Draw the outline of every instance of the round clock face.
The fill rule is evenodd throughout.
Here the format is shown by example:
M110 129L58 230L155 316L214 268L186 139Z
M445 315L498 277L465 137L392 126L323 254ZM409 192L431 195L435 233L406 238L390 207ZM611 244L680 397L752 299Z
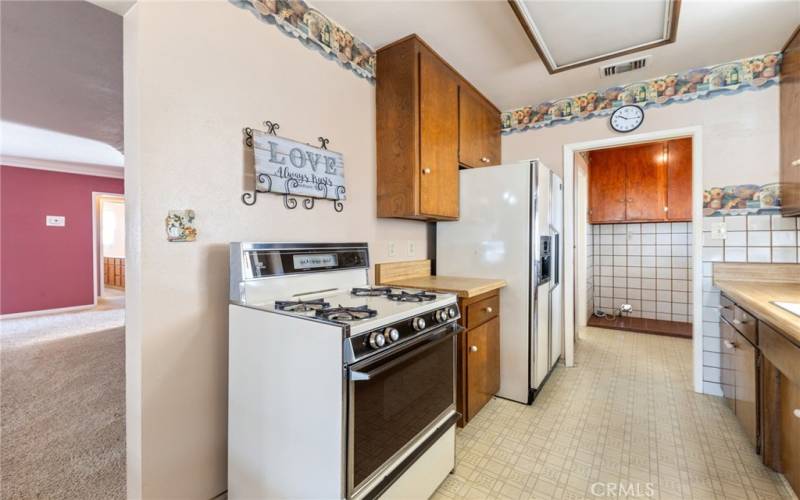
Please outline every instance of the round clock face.
M643 121L644 115L643 109L641 107L634 105L626 105L619 108L612 113L610 120L611 127L616 131L621 132L629 132L634 130L640 126Z

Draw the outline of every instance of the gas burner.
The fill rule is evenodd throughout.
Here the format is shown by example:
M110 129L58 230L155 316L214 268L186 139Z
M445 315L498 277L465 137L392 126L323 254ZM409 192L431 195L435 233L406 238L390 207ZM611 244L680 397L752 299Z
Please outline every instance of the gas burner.
M419 302L435 300L437 295L425 292L409 293L405 291L401 291L400 293L391 293L387 294L387 298L394 301L403 302Z
M322 299L317 299L313 300L305 301L300 300L294 301L275 301L275 308L282 311L293 312L303 312L318 311L330 307L330 304Z
M393 290L389 287L356 287L351 290L351 294L355 296L380 296L389 295Z
M344 307L340 305L338 308L328 308L320 310L317 310L316 315L330 320L347 321L353 321L371 318L379 313L375 310L370 308L365 305L356 307Z

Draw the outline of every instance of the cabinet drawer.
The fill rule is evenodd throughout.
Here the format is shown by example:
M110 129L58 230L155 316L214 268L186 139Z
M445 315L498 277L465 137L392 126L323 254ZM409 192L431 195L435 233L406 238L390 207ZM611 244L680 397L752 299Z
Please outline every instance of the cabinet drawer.
M721 316L730 323L732 323L734 319L734 315L735 305L731 300L724 295L721 295L720 300L721 307L720 312Z
M469 329L473 328L499 315L499 295L495 295L469 305L468 304L466 313L467 321L466 327Z

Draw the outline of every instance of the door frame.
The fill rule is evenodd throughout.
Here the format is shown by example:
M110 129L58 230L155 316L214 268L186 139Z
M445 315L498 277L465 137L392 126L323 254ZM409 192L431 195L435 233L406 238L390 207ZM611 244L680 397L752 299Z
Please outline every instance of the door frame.
M695 392L703 393L702 372L702 224L703 219L702 206L703 177L702 162L702 126L692 126L630 135L616 136L564 145L563 150L564 182L564 221L565 225L564 238L564 261L575 263L575 175L574 154L580 151L685 137L692 137L692 230L693 240L692 244L693 336L693 384ZM565 266L564 279L564 310L573 312L564 316L565 354L566 366L574 366L575 313L575 298L576 288L574 266Z
M102 235L102 218L99 217L98 208L99 203L102 198L115 198L120 200L125 203L125 194L105 192L98 192L92 191L92 231L93 253L93 276L94 304L97 305L98 297L102 297L105 291L104 282L104 276L105 272L103 264L98 258L102 258L102 243L100 239ZM99 279L98 281L98 267L99 269Z

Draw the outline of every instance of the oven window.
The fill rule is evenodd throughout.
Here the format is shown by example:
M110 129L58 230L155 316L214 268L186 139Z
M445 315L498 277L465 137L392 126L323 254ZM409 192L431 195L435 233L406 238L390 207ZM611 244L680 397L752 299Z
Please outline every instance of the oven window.
M409 360L382 373L374 379L352 382L353 398L353 438L354 448L353 459L354 483L356 487L429 425L450 406L454 404L454 340L449 340L423 351Z

